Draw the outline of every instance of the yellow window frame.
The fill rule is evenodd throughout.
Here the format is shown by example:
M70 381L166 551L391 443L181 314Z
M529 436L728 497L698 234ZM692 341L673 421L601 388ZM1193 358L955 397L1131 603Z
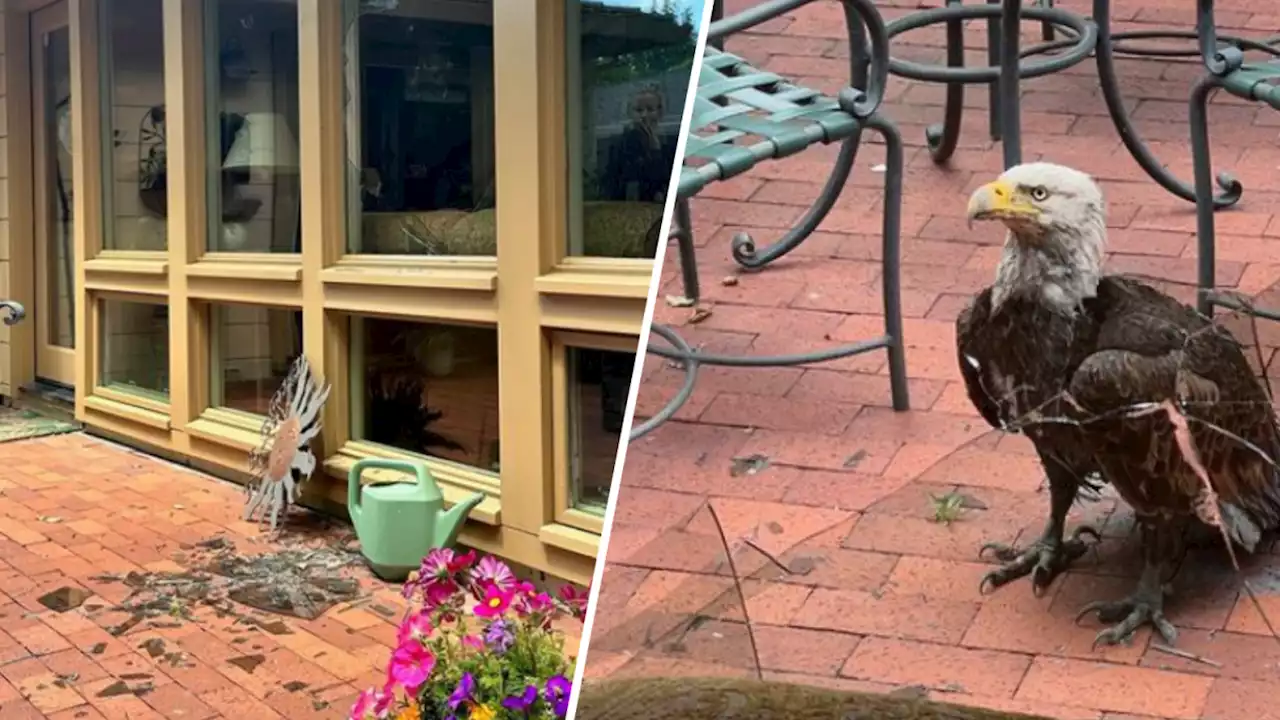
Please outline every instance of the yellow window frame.
M497 256L424 258L347 254L342 5L334 0L298 0L302 253L296 254L206 252L206 165L203 0L162 0L168 179L168 247L163 253L102 250L102 147L83 139L101 137L98 0L68 0L71 26L74 156L77 324L77 418L93 426L240 479L262 420L209 405L209 303L268 305L302 311L304 354L333 389L316 449L325 470L311 482L321 499L342 503L346 470L359 456L396 456L396 451L350 440L347 314L497 325L499 335L501 472L498 480L429 460L449 502L480 489L489 495L461 537L464 543L570 579L585 581L592 575L599 530L590 520L566 526L557 500L559 443L555 408L563 404L554 338L620 337L630 351L639 337L654 263L649 260L567 257L569 190L565 0L493 0ZM116 296L167 300L170 310L171 394L166 408L97 391L101 321L98 298ZM29 165L30 110L14 97L29 92L25 6L19 4L6 19L10 177L20 177L24 161ZM29 188L10 182L11 236L28 237L32 208ZM33 363L11 348L12 384L18 387L34 378ZM11 259L11 277L31 276L31 252L15 249ZM31 303L29 280L12 285L14 299ZM15 344L30 333L20 325L12 331Z

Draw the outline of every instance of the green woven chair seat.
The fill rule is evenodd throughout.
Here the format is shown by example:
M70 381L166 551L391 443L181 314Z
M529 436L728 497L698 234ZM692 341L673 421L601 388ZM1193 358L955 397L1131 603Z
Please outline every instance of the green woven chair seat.
M1221 86L1230 93L1241 98L1266 103L1274 109L1280 110L1280 60L1264 63L1248 63L1229 73L1221 81Z
M680 197L690 197L711 183L741 174L762 161L787 157L818 143L830 143L851 137L861 128L858 119L840 109L837 99L815 90L795 85L777 74L757 69L740 57L708 47L699 77L678 189Z

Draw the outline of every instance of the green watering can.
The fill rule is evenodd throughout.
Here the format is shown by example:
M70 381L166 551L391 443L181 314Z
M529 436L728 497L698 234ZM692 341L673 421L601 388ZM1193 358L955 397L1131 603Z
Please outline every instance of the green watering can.
M423 462L381 458L366 458L356 461L348 475L348 510L364 555L375 575L387 582L402 582L419 567L422 559L432 549L452 546L467 516L486 496L481 492L445 511L443 495ZM361 473L368 469L389 469L414 474L417 482L361 486Z

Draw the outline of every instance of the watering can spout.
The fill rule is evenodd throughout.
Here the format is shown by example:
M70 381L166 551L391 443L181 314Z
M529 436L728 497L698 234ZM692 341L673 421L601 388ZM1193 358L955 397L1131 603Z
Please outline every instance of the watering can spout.
M470 512L484 500L486 496L483 492L477 493L439 514L438 521L435 528L434 547L449 547L454 543Z

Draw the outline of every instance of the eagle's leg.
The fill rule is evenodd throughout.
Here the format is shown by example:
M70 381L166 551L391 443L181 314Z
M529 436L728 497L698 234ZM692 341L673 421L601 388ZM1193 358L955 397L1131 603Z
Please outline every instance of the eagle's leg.
M1142 530L1144 566L1136 591L1121 601L1097 601L1084 605L1076 620L1095 612L1101 622L1111 626L1099 632L1095 639L1095 647L1101 643L1112 645L1130 642L1134 633L1145 623L1150 623L1169 647L1175 644L1178 631L1164 616L1164 582L1178 555L1178 541L1182 536L1180 529L1163 522L1156 524L1143 524Z
M1090 545L1081 538L1087 535L1096 540L1101 539L1097 531L1088 526L1079 526L1069 538L1064 539L1066 518L1078 491L1078 481L1070 474L1054 465L1046 465L1050 475L1051 512L1044 531L1039 539L1029 547L1022 549L1000 543L987 543L980 549L980 556L991 550L994 557L1005 564L985 575L980 588L984 593L1030 574L1033 592L1038 596L1042 596L1058 575L1088 551Z

